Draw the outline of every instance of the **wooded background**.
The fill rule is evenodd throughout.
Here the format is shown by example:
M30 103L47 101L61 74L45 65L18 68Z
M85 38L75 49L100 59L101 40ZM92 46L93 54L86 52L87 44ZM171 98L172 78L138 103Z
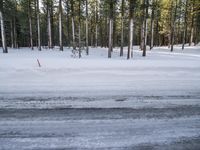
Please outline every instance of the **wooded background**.
M155 46L159 46L168 45L173 52L173 44L182 44L183 50L185 44L194 45L200 41L200 0L39 0L0 0L0 7L1 31L0 45L5 53L7 52L7 46L14 48L29 47L33 49L37 46L40 51L42 45L45 48L52 48L55 46L59 46L62 51L64 46L71 46L75 49L84 46L86 47L87 54L89 54L89 46L98 47L96 46L108 47L108 57L111 57L112 47L121 47L120 56L123 56L123 47L128 46L128 53L127 58L132 57L132 45L140 45L141 50L143 50L143 56L146 56L146 45L149 45L151 49Z

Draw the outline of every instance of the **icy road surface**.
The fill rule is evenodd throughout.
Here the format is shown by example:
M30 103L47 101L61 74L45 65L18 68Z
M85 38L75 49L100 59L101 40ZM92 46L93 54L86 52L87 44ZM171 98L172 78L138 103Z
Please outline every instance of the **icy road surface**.
M166 47L156 48L152 51L147 53L147 57L143 58L140 51L135 50L134 55L134 59L127 61L125 57L121 58L118 57L119 53L117 49L113 52L113 59L107 59L107 49L91 49L90 56L83 55L83 59L71 58L71 52L67 49L63 52L56 50L31 51L30 49L12 50L7 54L0 54L0 150L103 150L147 150L151 149L162 150L200 150L200 47L187 47L183 52L179 46L175 46L175 53L170 53ZM40 69L37 65L37 59L39 59L42 66Z

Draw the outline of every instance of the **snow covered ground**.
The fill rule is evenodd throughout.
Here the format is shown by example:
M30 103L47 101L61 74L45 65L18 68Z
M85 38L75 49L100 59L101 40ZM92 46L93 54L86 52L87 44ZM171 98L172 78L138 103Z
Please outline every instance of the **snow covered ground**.
M175 149L200 149L200 46L192 47L186 47L184 51L181 50L181 46L175 46L175 50L172 54L167 47L157 47L152 50L147 52L147 57L142 57L138 47L134 47L134 58L130 60L126 60L126 56L119 58L119 49L114 49L113 58L107 59L107 49L103 48L91 48L89 57L84 54L81 59L71 57L71 50L67 48L62 52L57 49L52 50L32 51L28 48L16 49L10 49L8 54L4 54L0 53L0 149L76 149ZM37 59L41 62L41 67L38 67Z

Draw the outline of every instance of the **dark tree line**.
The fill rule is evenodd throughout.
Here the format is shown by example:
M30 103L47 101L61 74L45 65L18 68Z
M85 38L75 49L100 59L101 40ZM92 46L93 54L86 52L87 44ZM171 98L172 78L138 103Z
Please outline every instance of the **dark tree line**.
M173 44L182 44L182 50L185 46L185 43L189 43L189 45L197 44L200 40L200 0L75 0L7 0L0 0L1 40L0 46L2 46L4 54L7 52L7 46L14 48L25 47L29 47L33 50L36 46L40 51L42 46L51 49L58 45L63 52L63 46L70 46L78 50L80 58L82 46L86 47L86 53L89 54L89 46L98 47L96 46L108 47L108 58L112 56L113 47L120 47L120 56L124 56L124 47L127 46L128 50L127 59L133 58L133 45L140 45L140 48L143 52L143 56L146 56L147 45L149 45L151 50L155 46L169 45L171 51L173 51Z

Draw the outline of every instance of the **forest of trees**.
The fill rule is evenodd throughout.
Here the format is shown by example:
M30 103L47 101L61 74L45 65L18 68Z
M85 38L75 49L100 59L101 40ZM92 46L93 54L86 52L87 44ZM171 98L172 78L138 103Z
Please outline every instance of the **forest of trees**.
M140 49L143 50L143 56L146 56L146 46L149 45L151 50L155 46L161 46L168 45L170 50L173 51L173 44L182 44L182 50L186 42L190 45L196 45L200 40L200 0L0 0L0 8L1 32L0 45L3 49L4 54L8 52L7 47L17 48L22 47L29 47L33 50L36 49L41 50L41 47L51 49L55 46L59 46L61 51L63 50L63 46L70 46L79 51L79 57L81 57L81 47L86 47L86 53L89 54L89 46L98 47L96 46L108 47L108 58L112 56L113 47L120 47L120 56L123 56L123 50L125 46L128 46L128 50L127 59L133 57L133 45L140 45Z

